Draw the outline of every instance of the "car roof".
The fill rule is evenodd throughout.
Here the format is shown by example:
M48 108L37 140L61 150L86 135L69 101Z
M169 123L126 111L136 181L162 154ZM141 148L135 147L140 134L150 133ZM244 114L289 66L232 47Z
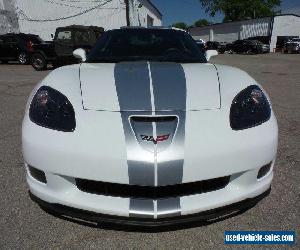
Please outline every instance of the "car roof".
M5 34L0 35L3 36L34 36L38 37L38 35L29 33L30 34L22 33L7 33Z
M68 26L59 27L55 30L71 29L90 29L104 31L104 28L103 27L93 26L76 25L75 25L72 25Z
M174 27L157 26L146 27L138 26L122 26L121 28L117 29L112 29L109 31L118 30L130 29L133 30L170 30L186 32L187 34L187 31L186 30Z

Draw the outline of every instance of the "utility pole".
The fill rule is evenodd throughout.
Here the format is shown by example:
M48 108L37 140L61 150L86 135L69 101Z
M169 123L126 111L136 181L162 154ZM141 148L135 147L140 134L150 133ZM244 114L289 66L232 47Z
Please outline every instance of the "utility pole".
M129 26L130 26L130 11L129 0L124 0L124 1L126 8L126 25Z

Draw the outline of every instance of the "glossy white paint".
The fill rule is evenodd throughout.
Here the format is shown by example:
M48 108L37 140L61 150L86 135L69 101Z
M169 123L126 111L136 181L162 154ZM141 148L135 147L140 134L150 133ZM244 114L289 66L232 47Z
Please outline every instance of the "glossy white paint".
M97 110L120 111L117 94L115 86L114 72L115 64L109 64L105 63L101 64L92 64L84 63L80 69L80 76L84 108L90 110ZM185 72L187 88L187 101L186 110L194 110L215 109L220 108L219 84L216 69L213 64L182 64L183 68Z
M76 58L81 60L81 62L85 62L86 60L86 53L84 49L79 48L79 49L74 50L73 52L73 56Z
M23 123L22 134L23 153L25 163L45 171L48 183L46 185L34 180L28 173L27 180L33 194L46 201L101 213L114 215L129 216L129 199L108 197L89 194L79 191L74 183L74 178L80 178L115 183L128 184L129 180L125 138L115 86L114 77L114 64L85 64L63 67L55 70L36 86L29 98ZM266 164L275 161L277 148L277 139L278 131L276 119L273 112L270 120L262 125L253 128L240 131L233 131L229 124L229 112L233 98L242 90L248 86L256 83L247 73L235 68L224 66L208 64L183 64L187 85L187 107L185 127L183 182L185 183L230 175L232 176L229 184L225 189L199 195L180 197L181 214L189 214L219 207L259 195L269 188L273 176L272 172L260 180L255 179L259 168ZM40 127L29 120L28 111L31 100L38 88L43 85L47 85L63 93L70 101L75 109L77 127L73 133L64 133Z
M204 53L206 53L206 57L207 61L210 61L211 58L218 55L218 51L214 50L208 50Z

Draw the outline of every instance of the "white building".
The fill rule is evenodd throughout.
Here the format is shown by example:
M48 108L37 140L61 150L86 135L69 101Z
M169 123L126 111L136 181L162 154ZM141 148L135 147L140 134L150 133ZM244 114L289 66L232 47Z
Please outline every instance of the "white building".
M90 25L103 27L105 30L114 28L118 28L127 24L126 17L126 9L125 0L42 0L0 0L10 2L14 5L18 16L19 31L23 33L31 33L36 34L45 40L51 40L51 34L54 34L57 27L60 27L72 25ZM128 0L130 23L131 26L162 26L162 16L158 9L152 4L150 0Z
M18 19L14 3L12 0L0 0L0 34L6 33L19 32Z
M273 17L261 18L249 20L216 24L210 25L208 26L191 28L190 31L191 35L196 39L200 38L206 41L231 42L236 40L240 40L250 38L256 38L266 43L270 44L270 48L271 52L275 50L276 47L280 48L286 40L292 37L300 37L300 16L291 14L287 14L285 15L280 15Z

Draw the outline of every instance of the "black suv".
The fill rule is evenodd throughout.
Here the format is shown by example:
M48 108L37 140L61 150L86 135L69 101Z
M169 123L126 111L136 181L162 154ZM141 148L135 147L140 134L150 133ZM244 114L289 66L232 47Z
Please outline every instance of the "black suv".
M232 52L234 52L238 54L244 54L242 53L248 54L252 54L269 53L270 51L270 46L259 41L255 40L238 40L232 43L233 44L228 45L227 49Z
M73 51L78 48L84 48L88 54L90 50L93 47L97 40L104 31L103 27L89 26L85 26L73 25L71 26L57 28L55 34L53 42L49 43L44 43L38 44L33 46L32 58L31 62L33 67L37 70L43 70L47 68L48 63L52 63L53 67L57 67L78 62L78 60L73 57Z
M26 34L20 33L18 34L9 34L1 35L0 38L0 60L2 63L6 63L9 61L17 61L21 64L26 64L30 62L30 55L33 50L33 46L39 44L43 43L42 39L38 36L33 34Z
M225 45L220 43L221 42L213 41L209 41L207 42L206 43L206 49L209 50L216 50L219 52L217 53L224 54L226 50L226 46Z

